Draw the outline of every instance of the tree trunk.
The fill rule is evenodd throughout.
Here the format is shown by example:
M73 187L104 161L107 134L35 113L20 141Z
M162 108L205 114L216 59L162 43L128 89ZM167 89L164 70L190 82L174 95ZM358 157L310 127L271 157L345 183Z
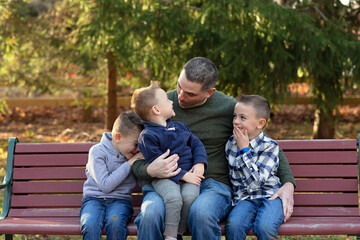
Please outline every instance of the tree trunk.
M315 114L315 118L313 128L313 138L316 139L333 139L335 136L335 117L333 113L333 111L329 111L329 114L327 114L322 110L316 109Z
M117 70L116 59L111 51L107 55L108 78L107 81L107 95L106 104L107 110L106 108L105 128L110 131L111 131L114 122L117 117L117 96L116 92L117 78Z

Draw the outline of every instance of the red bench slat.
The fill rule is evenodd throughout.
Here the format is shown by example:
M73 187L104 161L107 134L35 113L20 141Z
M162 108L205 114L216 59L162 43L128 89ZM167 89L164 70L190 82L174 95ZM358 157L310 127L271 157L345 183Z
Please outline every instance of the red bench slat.
M11 209L9 216L18 218L23 217L44 217L42 218L49 217L65 217L63 216L70 217L79 217L80 215L80 208L60 208L62 209L56 208L32 208L30 209ZM136 208L133 215L136 216L138 215L140 211L139 208Z
M15 208L10 210L9 215L11 217L21 218L22 217L62 217L66 216L67 217L79 217L80 215L80 208L78 207L76 208L25 208L27 209L19 208Z
M284 235L340 235L355 234L359 234L360 224L360 217L293 217L288 220L286 224L281 224L279 230L279 234Z
M32 168L14 168L13 178L16 180L29 180L27 179L36 180L47 180L52 179L54 180L59 179L57 180L66 179L72 179L76 180L81 179L86 179L85 169L85 165L84 167L48 167L40 168L36 167Z
M357 207L346 207L348 208L342 207L320 207L316 206L318 207L295 207L293 212L292 217L300 217L298 216L307 217L311 216L322 217L326 217L324 216L331 217L355 217L359 215L359 208Z
M335 177L352 177L357 178L357 175L358 169L352 165L310 165L312 166L306 165L291 165L291 170L295 177L306 177L323 178L330 177L328 178Z
M282 140L278 141L279 145L284 151L287 150L287 151L292 150L304 150L308 151L315 150L356 150L357 148L356 139L322 139L320 140L315 139L311 140Z
M298 192L315 192L319 191L326 192L357 192L358 190L358 183L357 179L297 179L296 182L297 185L296 190Z
M39 194L40 193L82 193L84 181L59 181L53 182L55 181L49 182L51 181L31 182L25 182L17 181L19 182L14 182L13 187L13 192L14 194L35 193Z
M77 144L69 143L26 143L22 144L22 143L16 145L15 152L16 154L27 153L77 153L81 152L86 153L89 151L90 147L96 144L96 142L92 142L94 143L75 143Z
M358 193L345 193L341 194L333 193L328 193L324 194L294 194L294 198L295 206L305 206L303 205L312 206L358 206L359 202L359 198Z
M342 164L347 163L351 163L356 164L357 162L357 155L356 151L331 151L333 152L325 151L327 152L321 151L308 152L296 151L285 151L285 153L287 157L290 164L331 164L340 163Z
M88 153L86 152L87 153L69 154L62 153L58 154L29 154L17 155L15 156L14 165L16 167L29 166L33 167L38 166L75 166L86 165L86 164L88 160Z
M80 195L14 195L11 203L12 207L54 207L61 208L78 207L81 205L82 195L78 194Z

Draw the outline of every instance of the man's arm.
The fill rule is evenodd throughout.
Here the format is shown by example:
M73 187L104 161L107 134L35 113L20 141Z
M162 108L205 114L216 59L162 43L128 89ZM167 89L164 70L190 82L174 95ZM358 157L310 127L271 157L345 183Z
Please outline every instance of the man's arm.
M290 167L286 157L281 148L279 154L279 159L278 176L283 186L268 200L273 200L279 197L282 201L283 207L283 212L285 217L284 222L286 222L290 217L293 211L294 199L293 200L294 188L296 187L296 183L292 173L290 169Z
M179 158L177 154L174 154L168 157L170 152L168 149L166 152L154 160L151 164L147 164L145 160L138 160L134 162L132 166L132 170L136 177L143 180L152 180L155 178L168 178L178 175L182 168L177 169L178 165L177 162Z
M282 184L283 185L288 182L291 182L296 188L296 183L293 175L290 169L290 167L287 159L282 149L280 147L279 156L279 164L277 176L279 177Z

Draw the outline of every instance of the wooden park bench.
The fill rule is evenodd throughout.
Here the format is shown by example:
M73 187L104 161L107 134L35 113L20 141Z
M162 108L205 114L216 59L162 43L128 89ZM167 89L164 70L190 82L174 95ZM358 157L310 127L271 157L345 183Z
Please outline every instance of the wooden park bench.
M96 143L19 143L16 138L9 139L6 175L4 181L0 188L4 188L4 203L0 218L0 234L6 234L6 239L11 239L13 234L68 235L81 235L80 228L79 213L82 196L82 188L85 178L85 168L89 148ZM282 140L278 141L285 153L297 182L296 191L294 197L295 205L293 214L289 221L281 225L279 235L355 235L360 236L358 161L357 143L355 139L333 140ZM134 195L133 204L135 209L134 218L139 212L142 197L138 190ZM128 226L130 235L136 235L137 231L135 223L131 222ZM221 223L223 230L225 225Z

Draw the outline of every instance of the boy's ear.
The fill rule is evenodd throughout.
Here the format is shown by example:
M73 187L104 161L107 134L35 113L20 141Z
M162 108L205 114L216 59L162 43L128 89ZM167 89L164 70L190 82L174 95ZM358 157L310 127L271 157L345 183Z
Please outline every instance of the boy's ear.
M114 140L116 141L120 141L121 137L122 136L120 132L116 132L116 134L114 136Z
M156 105L151 108L151 113L155 115L159 115L160 113L160 111Z
M265 126L267 121L263 118L262 117L259 121L258 126L259 129L263 129Z

